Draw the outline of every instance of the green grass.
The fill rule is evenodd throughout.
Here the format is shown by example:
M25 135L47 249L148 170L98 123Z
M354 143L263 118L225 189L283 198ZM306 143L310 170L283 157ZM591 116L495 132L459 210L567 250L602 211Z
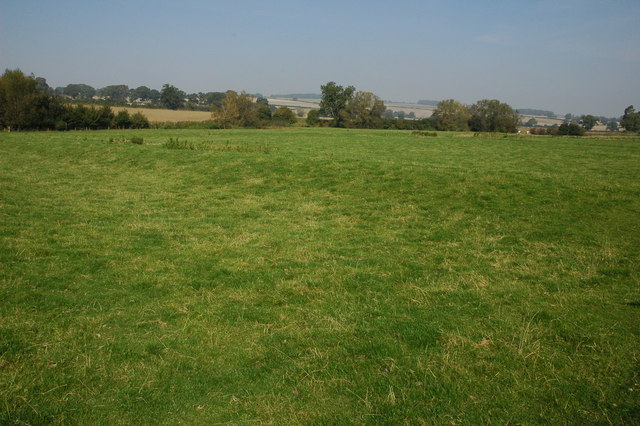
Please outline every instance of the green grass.
M290 423L636 423L640 417L640 265L640 138L566 138L449 134L424 139L405 132L316 129L282 130L169 130L0 134L0 423L143 424ZM142 137L143 145L128 142Z

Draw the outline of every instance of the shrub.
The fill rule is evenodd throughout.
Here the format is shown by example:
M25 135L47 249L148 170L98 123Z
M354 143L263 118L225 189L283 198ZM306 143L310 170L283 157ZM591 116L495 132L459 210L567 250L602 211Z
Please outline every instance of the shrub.
M140 145L144 144L144 140L143 138L138 136L135 136L130 139L130 141L131 143Z
M138 112L137 112L130 117L130 127L134 129L145 129L150 127L150 124L148 120L142 113Z
M437 137L437 133L435 132L418 131L414 131L410 134L414 136L427 137Z
M559 126L557 134L559 135L582 136L585 134L585 129L577 124L573 123L564 123Z

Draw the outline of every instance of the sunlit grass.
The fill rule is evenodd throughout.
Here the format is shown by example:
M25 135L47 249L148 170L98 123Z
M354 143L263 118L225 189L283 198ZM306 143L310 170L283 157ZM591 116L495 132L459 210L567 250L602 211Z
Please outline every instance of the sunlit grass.
M415 137L409 132L297 129L293 130L133 131L0 134L0 420L9 423L203 423L259 421L269 423L508 423L633 423L639 417L638 334L640 223L640 139L557 138L439 133L437 137ZM144 144L118 143L142 137Z

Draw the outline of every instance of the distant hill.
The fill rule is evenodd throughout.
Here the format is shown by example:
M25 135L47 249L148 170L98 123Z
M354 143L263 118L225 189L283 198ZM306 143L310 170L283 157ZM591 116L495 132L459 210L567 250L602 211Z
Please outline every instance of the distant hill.
M319 94L308 93L304 94L288 94L274 95L270 96L273 98L277 98L294 99L292 98L301 99L321 99L322 96Z
M420 100L416 103L419 105L436 106L437 106L439 102L440 101L430 100Z
M522 115L544 116L551 118L556 118L556 114L555 113L551 111L535 109L523 108L517 108L518 113Z

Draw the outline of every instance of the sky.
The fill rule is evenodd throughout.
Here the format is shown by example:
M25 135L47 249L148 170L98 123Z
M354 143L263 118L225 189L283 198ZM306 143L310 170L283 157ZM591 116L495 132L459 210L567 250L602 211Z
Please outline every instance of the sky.
M322 0L149 1L145 0L0 0L0 70L18 68L28 74L44 77L52 88L80 82L97 88L121 83L133 88L143 85L159 90L165 82L189 93L234 90L265 94L320 93L320 85L332 81L374 93L384 100L405 101L453 99L470 104L482 99L497 99L516 108L538 108L564 113L620 116L628 105L640 106L640 0L493 0L421 0Z

